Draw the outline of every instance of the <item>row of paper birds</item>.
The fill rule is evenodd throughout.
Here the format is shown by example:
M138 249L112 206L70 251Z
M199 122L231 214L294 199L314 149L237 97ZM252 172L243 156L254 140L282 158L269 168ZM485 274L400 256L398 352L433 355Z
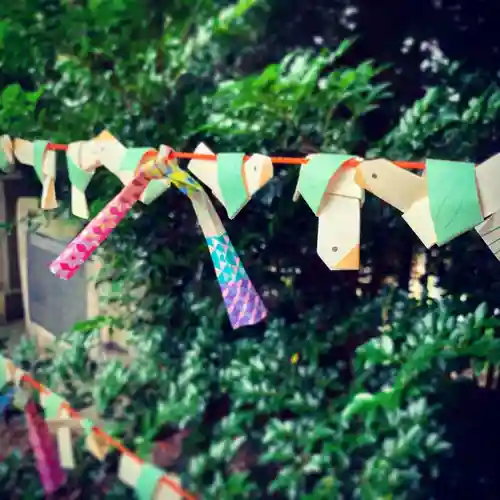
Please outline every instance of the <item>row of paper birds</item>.
M365 189L401 211L404 219L427 248L444 244L468 230L476 229L495 256L500 258L500 153L477 166L472 163L428 160L422 176L401 168L386 159L364 160L349 155L327 154L316 154L308 157L308 162L301 167L294 201L302 196L318 218L317 254L331 270L357 270L360 265L360 212L364 201ZM255 153L246 161L241 153L222 153L211 159L192 159L187 170L208 187L225 208L230 218L234 218L258 190L268 183L274 176L272 158ZM155 151L150 148L127 148L105 130L93 140L75 142L68 145L66 155L72 194L72 212L83 219L89 217L85 191L97 168L103 166L113 173L126 185L135 177L138 166L145 154ZM33 166L43 186L41 204L44 210L58 207L55 195L55 151L50 150L48 141L29 141L1 136L0 141L0 154L4 159L4 165L14 163L14 158L24 164ZM152 180L140 201L149 204L165 192L172 182L182 190L197 189L198 182L174 162L167 178ZM201 143L193 153L200 155L215 155L208 147ZM359 164L356 168L340 168L348 161L354 160Z

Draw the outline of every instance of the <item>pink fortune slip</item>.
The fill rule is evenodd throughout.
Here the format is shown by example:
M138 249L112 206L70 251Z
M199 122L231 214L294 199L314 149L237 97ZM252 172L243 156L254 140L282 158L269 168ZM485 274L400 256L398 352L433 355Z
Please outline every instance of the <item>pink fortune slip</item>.
M110 234L124 218L141 196L149 184L149 180L144 175L140 175L135 178L114 198L104 208L69 244L63 252L51 263L50 268L51 272L61 279L69 280L90 257L95 250L105 241Z
M55 441L49 430L48 426L38 411L34 401L30 400L25 407L26 422L28 430L28 437L35 457L37 469L39 473L41 482L45 492L48 496L54 493L66 482L67 477L65 472L62 468L60 463Z

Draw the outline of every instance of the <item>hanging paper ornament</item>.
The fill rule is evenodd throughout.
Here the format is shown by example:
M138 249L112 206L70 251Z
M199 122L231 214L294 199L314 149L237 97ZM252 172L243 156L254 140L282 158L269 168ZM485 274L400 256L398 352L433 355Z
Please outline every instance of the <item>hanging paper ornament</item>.
M41 403L44 408L46 420L51 420L60 419L58 427L56 431L57 444L61 466L65 469L74 469L75 462L70 424L71 420L70 416L65 406L66 402L58 395L54 393L45 393L41 395ZM64 424L66 420L67 425Z
M317 251L318 255L330 270L358 270L360 265L360 214L361 206L364 200L364 191L354 181L355 170L351 168L343 168L344 164L354 158L348 155L326 154L315 154L307 157L308 162L301 167L297 186L294 196L294 202L301 195L314 213L318 218L318 230Z
M85 141L77 141L69 144L66 153L66 159L68 172L68 176L71 186L71 209L73 214L78 217L85 219L89 219L89 210L85 192L95 172L95 169L99 166L99 162L97 162L91 158L87 158L84 154L85 150Z
M119 223L128 213L141 196L151 179L165 175L169 160L156 154L153 160L149 159L139 168L137 176L117 195L104 208L73 240L50 266L51 272L61 279L69 280L91 256L93 252L97 249Z
M26 423L28 431L29 440L34 453L37 467L44 490L47 495L55 493L66 481L66 475L60 464L55 443L44 420L39 413L35 402L31 399L25 406Z
M245 162L243 153L221 153L213 160L192 159L187 168L191 172L212 191L215 197L220 201L227 211L229 218L233 219L250 200L254 194L271 180L274 174L272 161L269 157L259 154L254 154ZM200 143L194 151L194 154L215 155L205 144Z
M14 153L18 160L23 164L33 166L36 174L42 185L41 208L45 210L54 209L58 207L55 192L56 164L56 152L48 149L49 141L28 141L21 139L14 139Z
M251 282L235 249L231 242L213 205L205 191L201 190L191 194L190 199L197 216L198 221L206 240L228 315L233 329L258 323L265 319L268 313L264 303Z

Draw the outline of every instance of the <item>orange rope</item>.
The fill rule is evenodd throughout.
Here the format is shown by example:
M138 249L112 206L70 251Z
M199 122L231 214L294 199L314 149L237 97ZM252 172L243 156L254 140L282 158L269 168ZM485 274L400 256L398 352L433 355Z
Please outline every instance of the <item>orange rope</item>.
M143 463L145 462L127 448L120 442L109 435L97 427L93 426L92 431L98 435L111 447L116 449L139 463ZM159 480L187 500L197 500L197 498L182 488L174 481L165 475ZM49 393L52 392L25 372L22 377L21 382L25 382L32 386L36 390L40 393ZM81 421L83 418L77 411L72 408L65 402L63 405L64 408L73 418Z
M180 152L175 152L174 154L176 158L195 159L211 161L216 161L217 157L216 155ZM281 157L270 157L271 161L276 164L292 164L297 165L308 164L308 158ZM425 163L421 162L396 161L395 164L404 169L425 169ZM357 167L361 161L356 158L352 158L343 164L344 167L353 168ZM246 161L251 157L247 154L243 160Z
M217 161L217 155L180 152L173 152L173 156L177 158L188 159L194 159L210 161ZM286 164L297 165L308 164L308 158L285 157L270 157L271 161L276 164ZM421 162L396 161L395 164L404 169L415 169L420 170L425 169L425 163ZM46 149L50 150L67 151L68 146L64 144L49 143ZM353 158L345 162L343 166L349 168L353 168L358 166L360 162L357 158ZM250 158L250 155L246 155L243 160L246 161Z

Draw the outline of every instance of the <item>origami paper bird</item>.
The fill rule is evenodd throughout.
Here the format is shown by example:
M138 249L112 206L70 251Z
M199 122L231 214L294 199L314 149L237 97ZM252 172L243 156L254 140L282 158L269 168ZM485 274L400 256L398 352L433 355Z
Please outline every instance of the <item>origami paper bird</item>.
M21 163L34 167L36 174L42 184L41 209L54 209L58 207L58 203L56 199L55 190L56 168L56 152L48 149L49 141L28 141L16 138L13 145L14 154Z
M383 159L364 161L356 168L355 180L359 185L401 211L405 220L428 249L435 244L442 245L454 238L478 225L496 207L500 208L499 200L493 202L493 194L484 181L485 173L492 172L492 164L499 165L499 157L494 162L490 159L476 168L472 163L431 160L426 161L426 171L422 177L400 168L393 163Z
M152 148L127 148L121 143L111 134L107 131L103 131L100 135L90 141L85 146L85 154L90 156L99 158L100 163L118 177L124 185L129 184L136 175L138 167L147 155L154 156L159 152ZM190 176L176 165L178 164L173 164L168 174L165 178L152 180L139 200L148 205L155 200L169 188L172 182L181 190L198 189L198 183Z
M210 189L226 210L230 219L234 218L249 201L255 193L271 180L273 176L273 164L269 157L259 154L254 154L244 163L244 153L225 153L216 155L216 161L196 159L191 160L187 169L194 174L198 179ZM215 155L205 144L200 143L194 151L194 154Z
M89 211L85 191L94 175L96 169L101 165L99 160L91 154L92 150L88 145L88 141L79 141L68 144L68 148L66 152L66 156L68 175L71 186L71 205L72 213L76 216L85 219L89 219Z
M355 170L351 168L341 168L344 163L353 158L352 156L332 154L315 154L307 157L308 163L301 167L298 184L294 196L295 202L301 194L318 218L318 230L317 251L318 255L330 270L358 270L360 265L360 211L364 198L364 191L354 181Z
M41 393L40 402L44 409L45 417L49 429L51 428L49 421L59 420L56 432L57 446L59 454L59 459L61 466L65 469L75 469L75 462L72 439L71 430L72 420L65 405L66 402L58 395L54 393Z
M8 135L4 135L0 137L0 170L6 172L10 165L14 164L13 144L12 141Z

